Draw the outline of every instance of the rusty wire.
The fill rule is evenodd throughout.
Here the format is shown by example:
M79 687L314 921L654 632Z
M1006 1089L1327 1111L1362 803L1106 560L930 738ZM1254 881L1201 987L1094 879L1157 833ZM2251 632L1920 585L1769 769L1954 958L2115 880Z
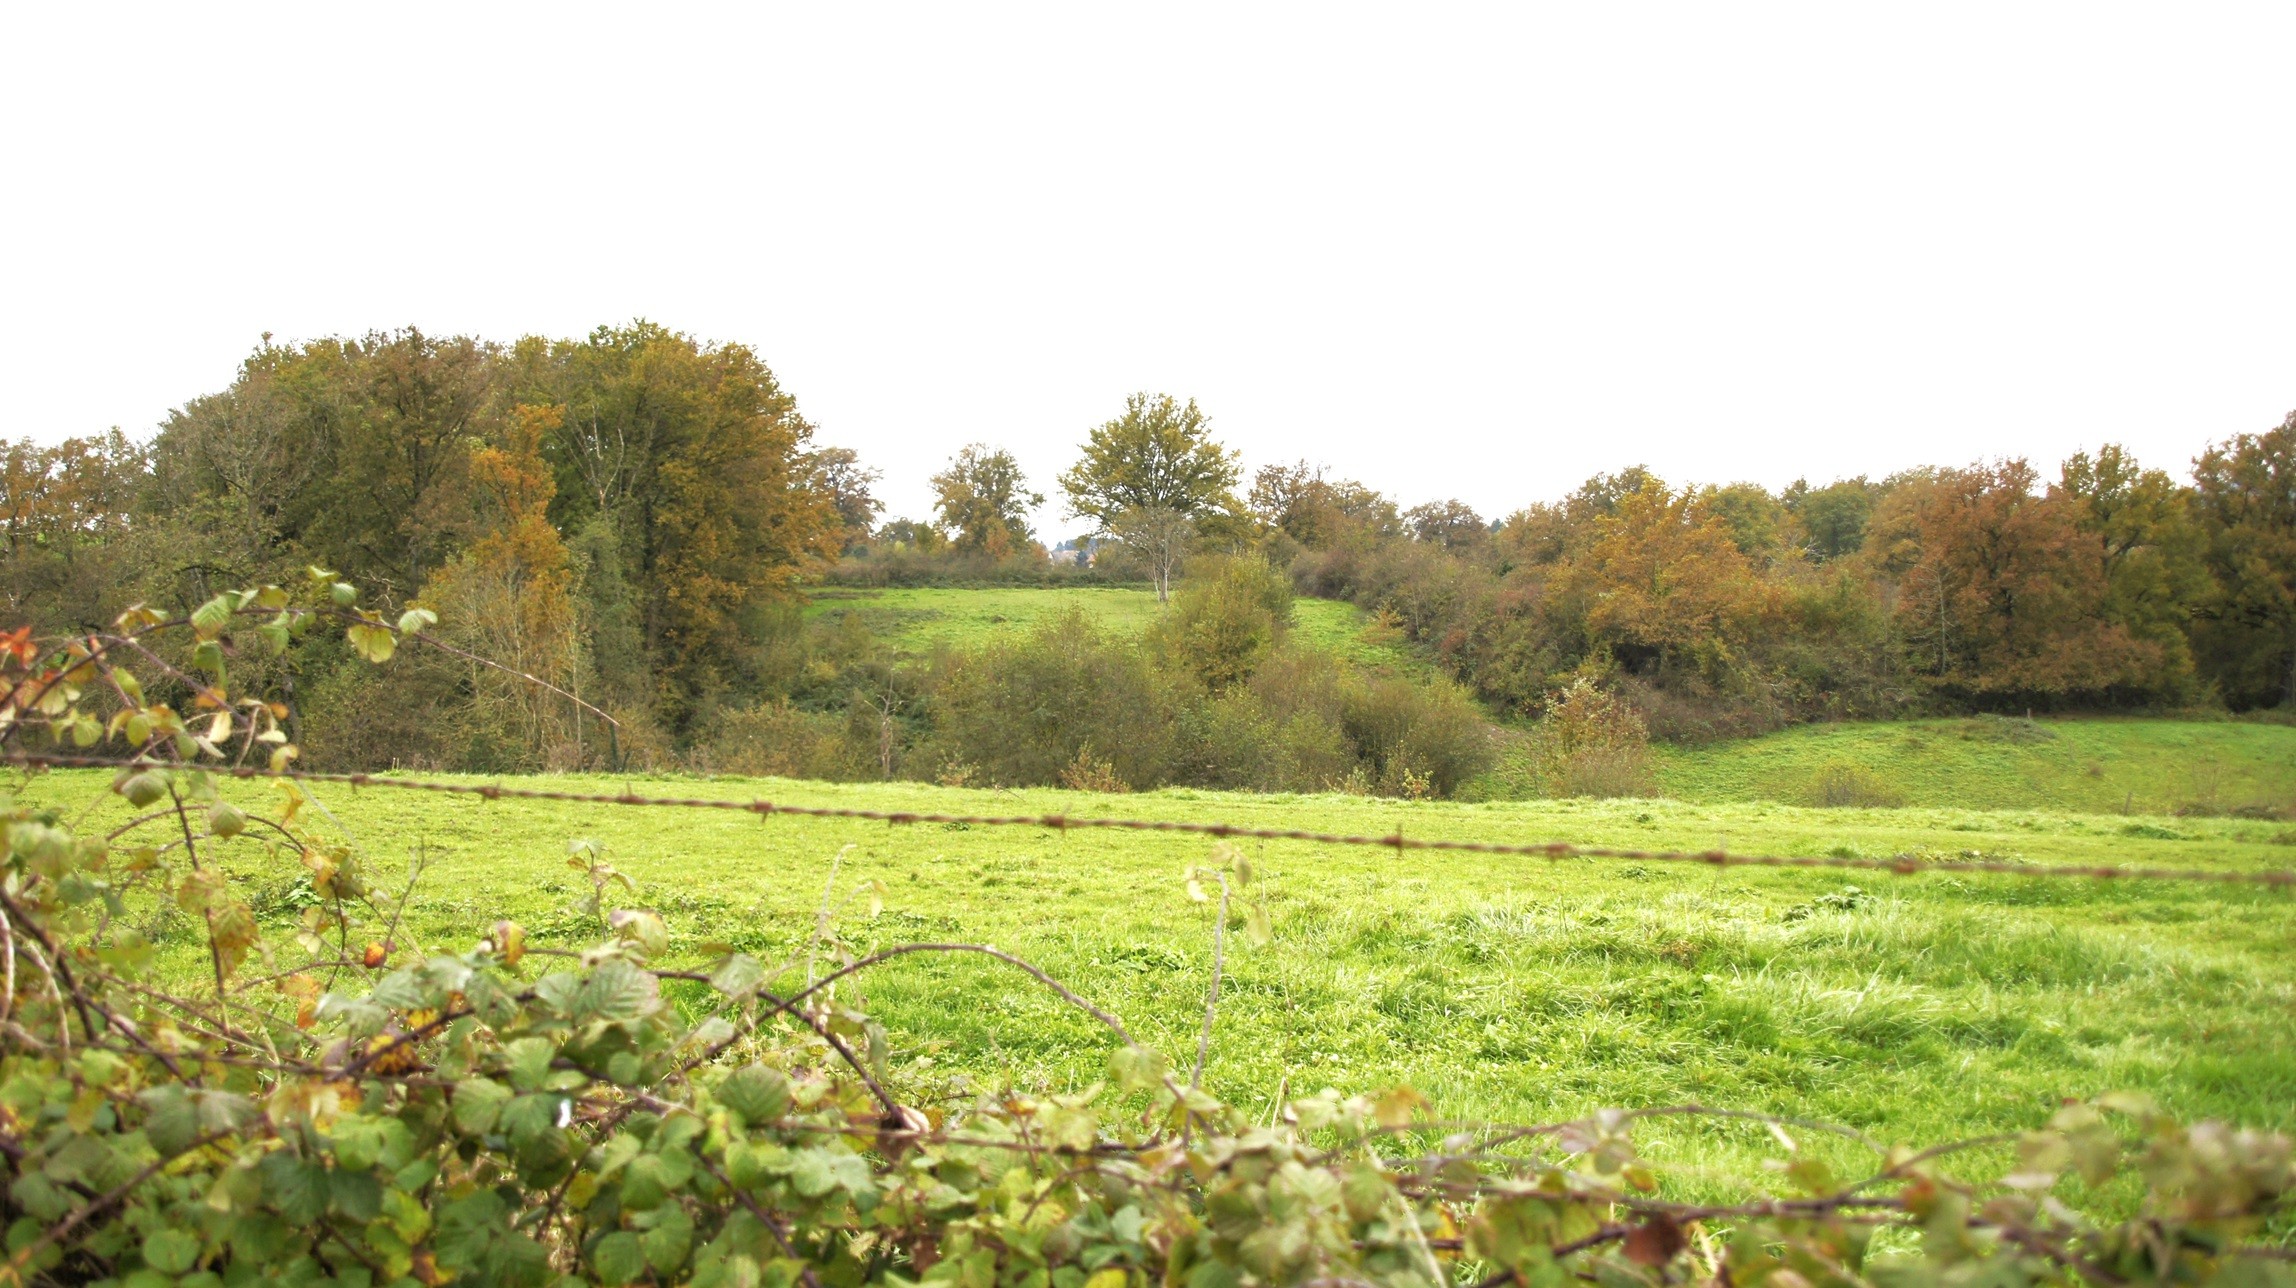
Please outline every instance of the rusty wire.
M1930 872L1968 872L2043 877L2189 881L2281 887L2296 886L2296 870L2276 869L2249 872L2101 865L2036 864L1987 859L1926 859L1911 854L1892 857L1748 855L1724 851L1648 850L1561 842L1505 843L1406 836L1400 829L1384 837L1189 821L1083 817L1059 813L1035 815L977 815L782 804L770 801L696 797L648 797L627 791L617 794L446 782L362 773L269 770L252 766L172 766L163 762L70 755L9 752L0 761L35 768L197 768L240 779L271 778L475 796L492 802L502 799L732 811L767 817L777 815L907 824L1035 827L1051 830L1098 829L1189 834L1224 839L1296 841L1314 844L1543 858L1594 858L1710 865L1882 871L1902 875Z

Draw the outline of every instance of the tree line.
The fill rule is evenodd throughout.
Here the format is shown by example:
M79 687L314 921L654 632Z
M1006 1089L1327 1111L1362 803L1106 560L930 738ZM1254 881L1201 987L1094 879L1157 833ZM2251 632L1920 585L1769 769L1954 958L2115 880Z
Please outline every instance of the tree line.
M1459 695L1502 717L1539 717L1570 692L1613 694L1661 737L1720 736L1805 719L1949 710L2296 706L2296 420L2212 445L2182 480L2110 446L2068 460L2052 480L2018 459L1787 488L1672 486L1640 466L1592 479L1565 498L1489 521L1455 500L1411 506L1302 462L1246 473L1194 402L1143 393L1085 436L1077 461L1053 482L1082 539L1052 558L1028 520L1045 499L1007 450L964 445L933 478L933 514L885 519L871 468L850 450L826 446L758 355L641 321L572 339L436 337L412 330L257 347L224 390L186 402L145 442L121 435L5 446L0 585L9 619L51 634L89 630L138 601L173 610L317 565L366 586L379 605L433 608L447 653L402 656L405 682L382 686L341 641L314 638L262 666L294 700L306 752L326 763L488 768L756 760L848 776L988 776L998 781L1225 781L1209 730L1229 728L1233 762L1310 766L1269 786L1351 781L1404 790L1473 773ZM1177 602L1148 641L1107 641L1081 622L962 657L903 659L848 621L805 619L805 588L821 582L1143 581ZM1324 675L1283 637L1291 592L1350 599L1422 650L1447 679ZM1146 726L1100 728L1082 717L1019 754L995 746L1024 697L1030 709L1153 713ZM1127 706L1101 700L1127 686L1164 697Z
M1625 695L1662 736L1740 733L1802 719L1882 716L1942 710L2268 708L2296 706L2296 412L2276 427L2211 444L2182 481L2111 444L2072 456L2051 480L2022 458L1769 490L1754 484L1674 487L1643 466L1594 477L1558 502L1533 504L1492 522L1455 499L1410 506L1304 462L1260 468L1247 485L1192 405L1142 395L1088 440L1083 460L1059 480L1071 510L1114 541L1112 567L1165 584L1181 554L1254 555L1287 570L1298 592L1348 599L1378 614L1499 711L1535 717L1580 680ZM960 565L965 552L1015 548L1026 531L1012 506L987 519L944 502L940 568ZM850 549L834 575L869 581L871 560L922 580L937 566L913 560L916 524ZM999 460L1002 497L1035 499L1008 455L973 446L942 477L962 479L976 460ZM1161 492L1125 491L1135 476Z

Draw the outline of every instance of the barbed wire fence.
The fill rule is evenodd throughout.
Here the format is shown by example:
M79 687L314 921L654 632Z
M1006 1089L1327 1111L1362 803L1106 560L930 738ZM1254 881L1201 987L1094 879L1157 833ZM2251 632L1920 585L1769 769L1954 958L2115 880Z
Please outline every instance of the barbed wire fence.
M1391 849L1397 852L1446 852L1548 859L1608 859L1710 866L1861 870L1906 875L1929 873L1987 873L2028 877L2195 882L2296 888L2296 869L2270 869L2251 871L2080 864L2050 864L1976 858L1931 858L1911 853L1888 857L1746 854L1721 850L1644 849L1553 841L1517 843L1410 836L1400 829L1386 835L1352 834L1198 821L1081 816L1064 813L990 815L793 804L762 799L648 796L629 791L611 793L447 781L360 772L279 771L243 764L209 767L211 772L240 779L276 779L476 797L488 801L512 800L735 812L766 818L785 816L881 822L891 825L946 825L1035 828L1054 831L1101 830L1199 835L1224 840L1289 841L1320 845ZM144 769L163 762L77 755L9 752L0 762L31 768Z

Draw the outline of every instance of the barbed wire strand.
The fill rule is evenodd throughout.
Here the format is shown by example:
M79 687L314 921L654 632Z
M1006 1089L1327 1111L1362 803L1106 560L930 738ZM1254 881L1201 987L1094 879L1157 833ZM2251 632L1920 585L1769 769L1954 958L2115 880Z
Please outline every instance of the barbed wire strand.
M1074 816L1062 813L1034 815L980 815L783 804L761 799L644 796L628 791L616 794L448 782L355 772L277 771L248 765L214 766L72 755L9 752L0 761L32 768L190 768L235 778L333 783L479 797L488 801L507 800L728 811L742 813L883 822L892 825L944 825L1155 832L1343 846L1525 857L1555 859L1588 858L1706 865L1877 871L1903 875L1926 873L1983 873L2035 877L2077 877L2098 880L2153 880L2296 887L2296 870L2231 871L2102 865L2043 864L1987 859L1929 859L1907 854L1888 858L1743 854L1724 851L1649 850L1558 841L1522 843L1474 841L1406 836L1401 830L1382 836L1243 826L1229 823Z

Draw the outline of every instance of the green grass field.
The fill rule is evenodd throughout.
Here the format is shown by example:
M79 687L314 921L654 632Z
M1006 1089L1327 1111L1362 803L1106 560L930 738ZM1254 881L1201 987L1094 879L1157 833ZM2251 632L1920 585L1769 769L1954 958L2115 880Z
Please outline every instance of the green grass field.
M2285 817L2296 804L2296 726L2135 718L2010 720L1981 718L1803 726L1768 736L1706 747L1657 749L1659 787L1668 797L1706 802L1757 801L1809 802L1818 776L1830 765L1862 768L1909 804L2007 809L2038 803L2066 811L2153 814L2275 813Z
M1105 629L1124 635L1144 631L1160 611L1152 591L1134 587L1006 588L957 588L823 589L814 592L805 612L808 619L832 621L853 613L874 633L890 642L898 654L914 658L929 655L937 643L960 648L974 647L1001 632L1023 631L1057 613L1078 607ZM1341 601L1301 598L1294 602L1291 629L1296 640L1367 666L1417 670L1427 666L1394 631L1383 629L1358 607Z
M1927 1142L2039 1123L2059 1099L2123 1087L2151 1092L2178 1113L2296 1128L2296 906L2288 889L2036 878L1721 869L1647 861L1503 859L1271 842L1248 849L1263 875L1276 939L1260 948L1234 937L1207 1080L1225 1097L1263 1108L1280 1092L1411 1083L1448 1116L1524 1121L1687 1101L1824 1118L1891 1140ZM543 944L581 945L598 932L569 906L584 886L565 861L568 838L594 835L640 886L631 904L662 910L685 960L714 938L776 960L800 960L836 856L839 901L860 882L884 883L883 912L849 906L837 929L854 951L918 939L987 942L1034 960L1180 1061L1193 1051L1210 958L1212 913L1183 895L1182 873L1211 843L1172 835L861 823L715 812L528 803L320 785L315 793L385 887L403 881L411 853L426 863L401 940L424 948L467 947L495 917L516 918ZM763 780L551 779L569 788L917 810L1091 813L1422 836L1879 856L1919 850L2046 863L2153 864L2247 871L2296 863L2286 823L1943 808L1826 811L1745 803L1575 802L1472 804L1166 791L1125 797ZM981 958L907 957L866 977L865 1003L890 1026L898 1048L977 1075L1057 1090L1101 1077L1105 1035L1016 972ZM248 878L270 942L288 956L299 866L245 838L223 847L224 862ZM1745 1166L1774 1150L1759 1127L1662 1131L1654 1148L1681 1161ZM29 788L100 827L125 812L96 773L56 773ZM130 915L162 938L172 970L197 975L193 926L183 914L143 901ZM233 784L251 808L277 800L275 786Z

